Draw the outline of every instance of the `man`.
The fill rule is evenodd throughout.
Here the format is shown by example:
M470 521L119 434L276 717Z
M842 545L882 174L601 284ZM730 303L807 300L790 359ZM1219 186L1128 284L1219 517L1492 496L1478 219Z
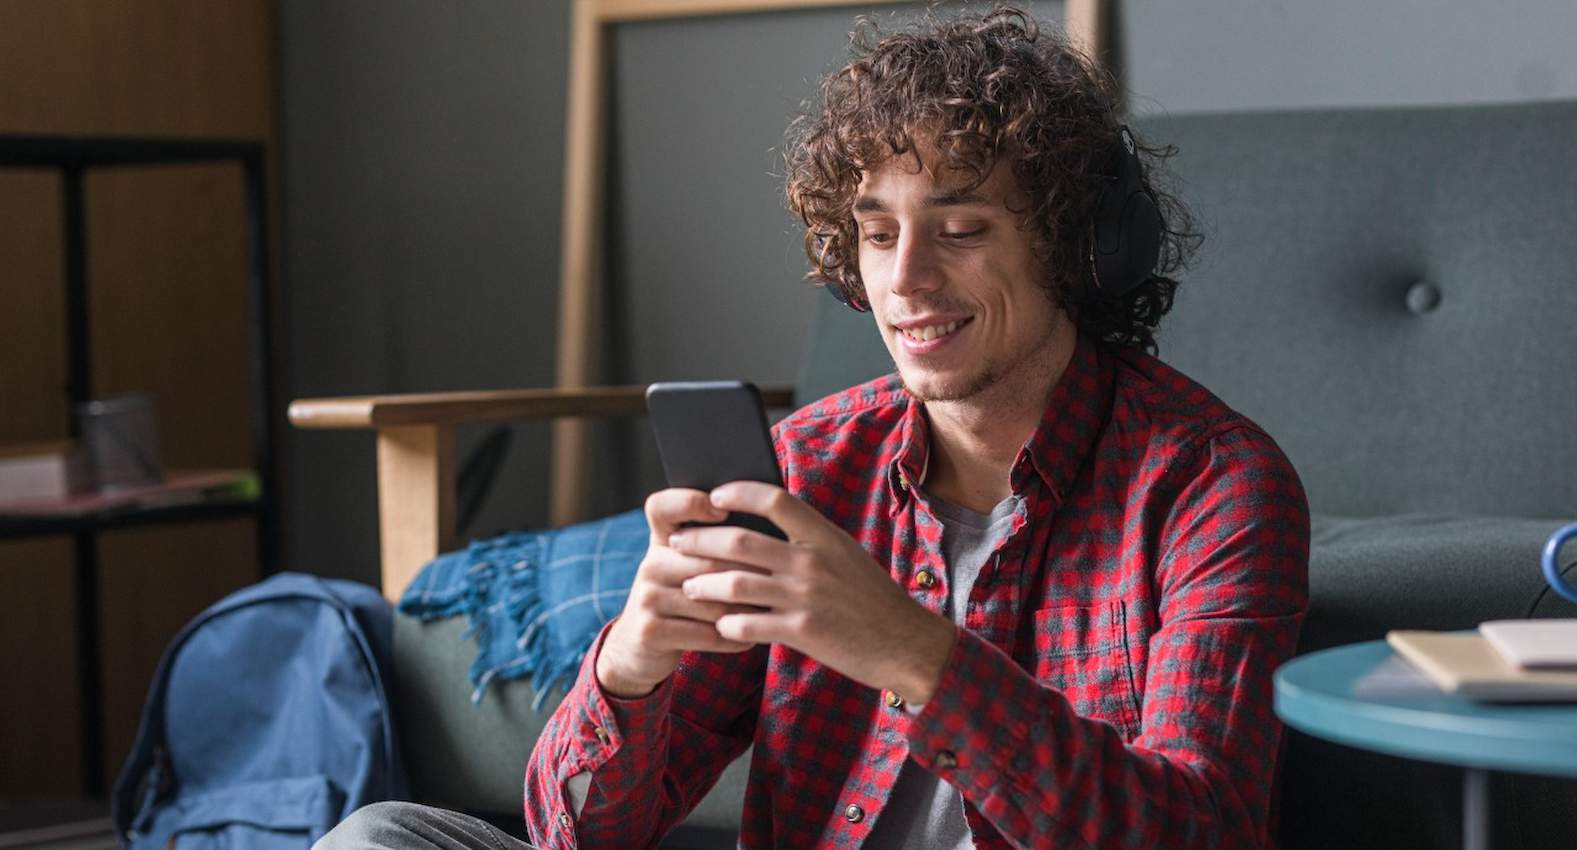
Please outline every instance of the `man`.
M525 810L530 838L543 848L652 846L700 800L726 765L754 744L740 838L741 847L1259 847L1271 845L1270 803L1280 729L1271 712L1271 671L1292 654L1306 603L1307 507L1295 473L1268 435L1147 353L1177 282L1147 269L1113 298L1094 260L1102 193L1126 154L1108 83L1080 56L1018 11L1006 10L872 42L857 36L854 61L824 81L819 106L790 131L788 201L804 222L816 276L873 317L897 372L805 407L773 429L787 489L738 481L709 492L662 490L646 502L652 537L623 612L593 644L579 678L537 742L525 776ZM1160 198L1161 272L1177 268L1188 244L1178 208L1138 176L1148 199ZM720 520L731 510L763 514L788 534L787 542L729 526L685 527ZM432 837L466 832L444 812L406 829Z

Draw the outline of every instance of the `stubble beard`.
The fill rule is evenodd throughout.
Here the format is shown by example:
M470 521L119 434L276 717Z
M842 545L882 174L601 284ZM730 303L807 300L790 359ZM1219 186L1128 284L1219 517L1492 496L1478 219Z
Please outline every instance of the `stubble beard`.
M1039 338L1038 343L1015 362L1008 364L988 359L976 371L951 382L945 382L927 392L916 388L904 377L902 368L898 369L902 389L908 396L922 403L952 403L973 401L1014 406L1025 396L1043 388L1032 386L1046 369L1059 331L1052 327ZM1024 386L1009 386L1017 383Z
M983 393L998 382L999 378L997 371L996 364L988 362L978 371L950 385L944 384L930 392L919 391L905 379L900 368L899 374L902 387L907 395L919 402L958 402L967 400Z

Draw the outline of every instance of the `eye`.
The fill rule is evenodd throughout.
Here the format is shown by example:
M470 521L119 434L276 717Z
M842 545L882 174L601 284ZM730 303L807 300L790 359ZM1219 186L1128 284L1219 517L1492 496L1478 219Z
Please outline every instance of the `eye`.
M865 241L874 245L883 246L890 244L894 239L893 234L885 231L871 231L865 233L863 237Z
M941 234L944 239L959 241L976 237L984 233L986 229L983 225L982 227L967 231L945 231Z

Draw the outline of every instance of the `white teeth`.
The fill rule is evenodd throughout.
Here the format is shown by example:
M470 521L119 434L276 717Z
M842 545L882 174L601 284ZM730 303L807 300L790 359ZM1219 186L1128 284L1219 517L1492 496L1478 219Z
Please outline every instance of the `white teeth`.
M963 320L956 320L943 325L937 325L901 330L900 332L917 341L929 341L950 334L963 324Z

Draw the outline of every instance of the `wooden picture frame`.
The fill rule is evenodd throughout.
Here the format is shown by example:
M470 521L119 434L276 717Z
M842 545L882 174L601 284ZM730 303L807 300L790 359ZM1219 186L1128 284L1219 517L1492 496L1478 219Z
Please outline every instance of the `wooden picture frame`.
M590 379L601 295L603 214L605 205L606 81L607 26L624 22L753 13L824 7L866 7L894 4L905 0L573 0L567 110L565 173L562 219L561 275L556 379L559 388L585 388ZM589 490L584 471L589 465L588 425L581 419L559 419L553 424L550 524L560 527L586 518ZM1098 58L1102 46L1103 0L1065 0L1065 28L1074 44Z

